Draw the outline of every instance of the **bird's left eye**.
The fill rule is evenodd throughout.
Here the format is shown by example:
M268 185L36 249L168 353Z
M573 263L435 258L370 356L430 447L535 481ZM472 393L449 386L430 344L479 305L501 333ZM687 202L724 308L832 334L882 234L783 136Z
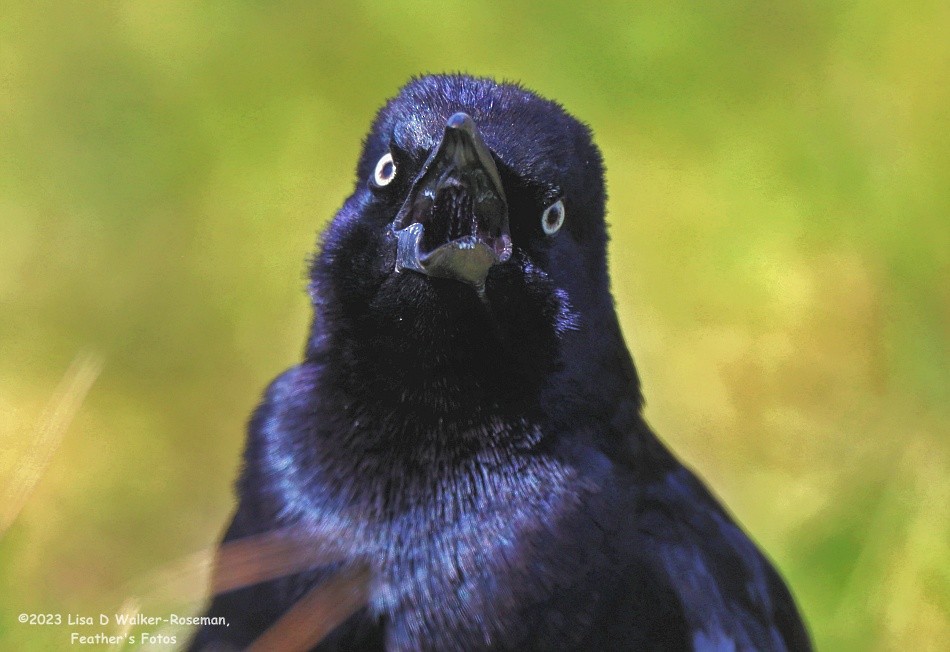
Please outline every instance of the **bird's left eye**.
M560 229L564 222L566 214L563 200L560 199L546 208L542 215L541 221L543 230L546 235L553 236Z
M396 173L396 166L391 153L387 153L380 158L375 167L373 175L373 182L378 187L383 187L391 183L395 177Z

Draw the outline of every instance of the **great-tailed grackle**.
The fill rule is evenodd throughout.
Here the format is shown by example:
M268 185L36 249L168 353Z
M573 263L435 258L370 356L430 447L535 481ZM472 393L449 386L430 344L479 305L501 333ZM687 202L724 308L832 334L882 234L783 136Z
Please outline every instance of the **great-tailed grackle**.
M517 85L460 75L415 78L381 109L364 144L354 191L329 225L311 268L310 294L315 313L303 361L274 380L250 422L236 515L224 541L290 528L332 541L341 555L331 564L221 594L210 604L209 616L225 616L231 626L207 626L196 634L194 649L216 643L242 648L256 639L315 586L363 565L372 572L364 604L321 641L320 650L809 650L810 641L788 590L773 567L698 480L667 451L644 422L639 380L615 315L607 268L603 166L589 129L558 106Z

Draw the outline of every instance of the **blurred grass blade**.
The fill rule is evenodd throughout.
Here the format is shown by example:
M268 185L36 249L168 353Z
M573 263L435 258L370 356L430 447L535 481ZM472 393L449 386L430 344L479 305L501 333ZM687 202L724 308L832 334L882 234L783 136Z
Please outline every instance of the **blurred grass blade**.
M319 538L309 533L289 528L246 537L226 543L217 549L210 549L195 553L149 575L140 594L143 602L149 604L168 601L200 602L205 599L208 587L203 579L211 575L210 593L216 595L339 561L345 556L342 549L327 537Z
M344 558L345 554L341 548L327 537L318 538L311 534L292 530L280 530L244 538L226 543L219 549L210 587L215 595L338 561Z
M125 624L120 624L116 633L118 639L116 643L110 646L110 652L119 652L125 645L125 641L132 630L134 618L141 612L141 603L134 598L129 598L121 605L118 613L126 615Z
M81 353L74 359L45 409L33 434L32 440L19 463L14 466L2 490L0 505L0 536L13 523L46 470L66 431L75 417L86 396L102 369L102 361L99 356L89 353Z
M248 648L248 652L293 652L309 650L322 640L329 633L367 603L369 594L370 573L367 565L344 570L312 589L306 594L270 628L266 631Z

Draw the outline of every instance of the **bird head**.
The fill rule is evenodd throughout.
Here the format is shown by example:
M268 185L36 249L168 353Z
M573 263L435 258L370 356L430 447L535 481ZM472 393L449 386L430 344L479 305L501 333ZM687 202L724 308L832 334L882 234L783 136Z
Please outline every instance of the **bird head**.
M556 367L565 333L585 329L595 339L598 328L615 324L606 266L605 192L601 157L588 128L556 104L517 85L461 75L438 75L414 79L380 110L365 141L358 166L355 190L329 226L312 269L311 292L317 309L311 352L329 337L339 349L344 338L353 346L350 357L368 356L400 377L419 373L418 365L456 365L476 374L515 377L528 368L537 376Z

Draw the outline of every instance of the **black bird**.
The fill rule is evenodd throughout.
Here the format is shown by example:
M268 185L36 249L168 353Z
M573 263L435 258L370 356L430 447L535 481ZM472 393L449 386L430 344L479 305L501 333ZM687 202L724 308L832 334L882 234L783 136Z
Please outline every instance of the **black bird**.
M517 85L460 75L415 78L378 112L358 163L356 188L330 224L311 268L310 292L315 314L303 361L273 381L250 423L237 512L224 542L288 528L332 538L341 558L329 565L224 593L214 600L207 615L227 617L230 626L205 626L191 644L196 649L222 643L241 648L256 639L313 587L362 564L372 572L365 603L324 639L319 650L809 650L809 638L789 591L776 571L701 482L669 453L644 422L639 380L619 327L609 287L603 165L589 129L561 107Z

